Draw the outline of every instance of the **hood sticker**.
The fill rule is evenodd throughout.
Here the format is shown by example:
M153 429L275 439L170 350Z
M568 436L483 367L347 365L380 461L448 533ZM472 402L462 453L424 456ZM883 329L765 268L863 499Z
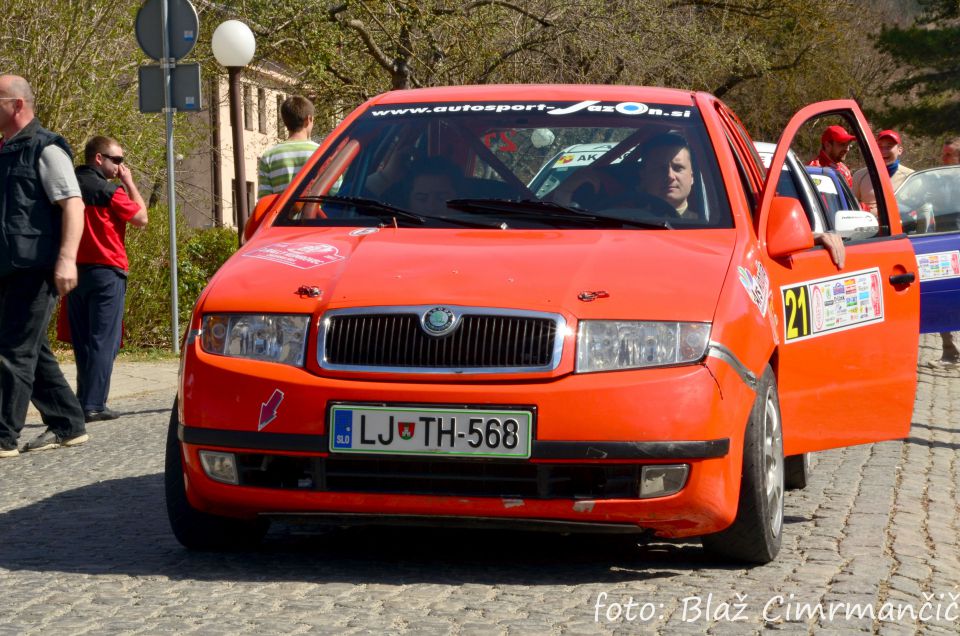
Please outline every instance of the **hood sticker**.
M920 281L946 279L960 277L960 251L954 249L953 251L922 254L917 254L916 259L918 264Z
M242 255L246 257L269 261L302 269L309 269L337 262L346 259L339 252L338 248L328 244L316 243L275 243L257 249Z
M611 295L607 291L601 290L596 291L583 291L578 294L578 299L585 302L591 302L596 299L607 298Z
M364 227L355 229L349 232L349 236L362 236L371 234L379 232L379 228L373 227Z
M277 417L277 412L280 404L284 398L284 394L280 389L276 389L267 401L261 404L258 428L258 432L261 431Z
M829 334L834 332L857 328L884 320L883 296L879 268L875 268L832 277L819 279L781 287L784 315L784 342L788 343Z
M761 315L765 317L769 303L770 295L770 290L769 279L764 267L758 260L756 263L756 275L751 274L746 268L738 265L739 279L748 296L760 311Z

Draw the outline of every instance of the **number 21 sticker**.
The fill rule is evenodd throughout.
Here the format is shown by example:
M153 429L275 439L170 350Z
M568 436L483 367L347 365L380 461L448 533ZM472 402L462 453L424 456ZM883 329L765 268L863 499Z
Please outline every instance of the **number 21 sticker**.
M838 276L808 281L781 287L784 315L784 339L786 343L824 335L837 331L861 327L884 320L883 300L879 270L875 268Z

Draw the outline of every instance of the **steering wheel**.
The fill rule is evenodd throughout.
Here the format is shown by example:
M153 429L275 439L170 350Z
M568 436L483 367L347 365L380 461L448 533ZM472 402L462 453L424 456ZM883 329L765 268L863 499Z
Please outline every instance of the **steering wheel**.
M664 200L654 195L645 192L633 191L626 197L621 198L604 208L610 210L619 210L624 213L628 213L630 218L641 221L645 218L670 221L677 220L681 218L673 206Z

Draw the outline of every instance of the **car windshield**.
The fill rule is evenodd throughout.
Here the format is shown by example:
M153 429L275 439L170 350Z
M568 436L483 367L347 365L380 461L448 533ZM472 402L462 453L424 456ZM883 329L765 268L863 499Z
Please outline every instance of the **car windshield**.
M296 186L275 224L289 226L384 226L431 228L477 227L503 230L536 228L613 229L623 230L732 228L731 213L712 146L695 106L590 102L433 103L372 106L329 143L323 155Z
M960 166L946 166L912 173L897 190L895 194L905 229L910 233L952 232L960 229Z

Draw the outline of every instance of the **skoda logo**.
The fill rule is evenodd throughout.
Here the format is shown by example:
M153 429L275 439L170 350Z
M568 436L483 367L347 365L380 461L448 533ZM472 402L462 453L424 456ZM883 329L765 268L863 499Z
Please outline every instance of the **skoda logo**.
M453 330L457 323L457 316L449 309L445 307L434 307L425 312L421 318L421 324L425 332L430 335L438 336L448 334Z

